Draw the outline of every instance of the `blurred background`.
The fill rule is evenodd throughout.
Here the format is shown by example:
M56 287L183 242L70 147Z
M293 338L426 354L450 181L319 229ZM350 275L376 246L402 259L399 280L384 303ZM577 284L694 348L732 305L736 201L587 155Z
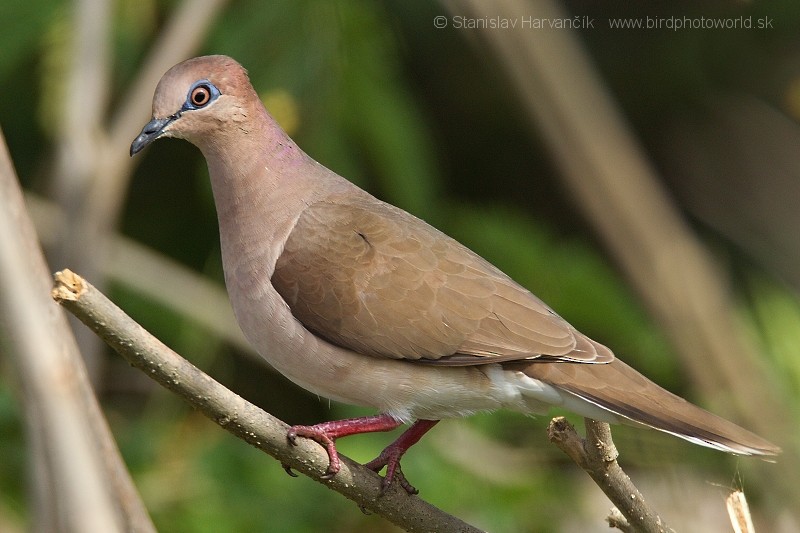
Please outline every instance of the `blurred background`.
M425 219L477 251L545 300L566 319L664 387L755 431L785 448L777 463L732 457L642 429L614 428L622 465L658 512L678 531L730 531L723 500L731 489L743 487L761 531L799 531L800 313L800 4L793 2L673 2L669 6L622 2L325 1L187 0L7 0L0 4L0 122L52 270L68 267L86 277L158 338L232 389L292 425L367 414L367 410L330 403L293 386L250 353L233 322L225 295L215 213L204 159L185 141L162 140L131 161L128 145L147 121L154 84L169 66L187 57L209 53L229 54L244 65L269 110L308 154L377 196ZM277 462L229 435L76 328L93 383L132 475L158 530L171 532L312 531L392 531L394 527L308 479L290 479ZM426 500L478 527L496 532L605 531L609 503L587 476L546 440L547 417L533 418L504 412L442 423L404 458L404 471ZM26 531L32 522L28 468L34 460L24 429L25 400L14 378L13 357L0 358L0 531ZM362 462L370 460L395 436L378 433L337 442L342 453ZM540 19L572 21L572 27L537 28Z

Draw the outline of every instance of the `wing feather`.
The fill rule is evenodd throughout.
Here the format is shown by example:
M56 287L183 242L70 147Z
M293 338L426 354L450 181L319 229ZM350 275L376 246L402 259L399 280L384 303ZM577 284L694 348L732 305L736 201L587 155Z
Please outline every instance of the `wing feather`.
M584 362L609 362L615 357L607 348L583 336L536 297L479 256L414 216L365 194L354 198L332 198L312 204L301 214L275 266L272 283L297 318L307 329L331 342L368 355L424 361L433 364L466 365L539 358Z

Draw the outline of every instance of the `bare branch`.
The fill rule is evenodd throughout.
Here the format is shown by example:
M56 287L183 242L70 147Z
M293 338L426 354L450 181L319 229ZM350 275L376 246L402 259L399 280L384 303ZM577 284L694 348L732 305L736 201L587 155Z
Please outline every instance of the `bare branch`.
M111 4L103 0L77 0L73 7L71 42L66 90L61 108L63 112L59 122L56 164L52 172L51 185L56 201L65 208L67 222L62 228L58 246L50 253L59 263L76 264L93 274L97 261L95 252L74 244L93 242L91 228L85 225L92 218L87 215L86 202L93 183L97 181L98 166L105 144L102 123L109 95L109 53ZM99 341L78 330L75 335L91 377L96 376L99 369ZM74 235L80 236L77 240L69 239Z
M108 72L109 54L109 28L110 4L103 0L79 0L74 4L71 46L66 93L63 99L63 114L59 123L58 150L58 163L53 173L53 185L60 203L66 207L68 213L78 212L83 200L83 192L91 183L95 170L95 156L98 137L102 135L102 123L109 92Z
M381 480L374 472L343 456L341 471L331 479L323 479L328 463L327 455L322 447L306 439L298 439L297 447L290 445L286 437L289 426L245 400L214 380L152 336L86 281L70 271L56 272L56 284L52 294L55 299L83 322L129 362L165 387L178 394L212 420L231 433L279 460L283 464L306 475L356 502L363 509L374 512L408 531L475 532L479 530L448 514L415 496L409 496L401 486L395 485L381 497Z
M613 511L608 520L610 527L617 527L623 531L634 531L646 533L665 533L670 531L660 518L648 505L639 491L621 468L617 461L618 453L612 439L609 425L586 418L585 423L587 436L585 440L580 438L572 425L563 416L552 419L548 428L548 439L555 444L588 474L608 497L625 518L625 522L615 519Z
M25 209L21 191L1 132L0 134L0 284L0 333L23 392L21 403L25 409L25 421L32 452L36 530L108 533L122 531L149 533L155 530L135 490L89 384L84 365L63 313L48 298L50 276L39 246L35 231Z

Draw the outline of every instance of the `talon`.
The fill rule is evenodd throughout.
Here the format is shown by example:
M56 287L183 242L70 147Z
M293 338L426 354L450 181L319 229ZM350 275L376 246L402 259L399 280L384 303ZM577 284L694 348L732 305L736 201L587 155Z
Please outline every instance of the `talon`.
M284 470L289 476L294 477L298 477L298 473L297 475L288 464L282 463L281 465Z
M416 495L420 491L410 484L403 473L399 463L399 457L393 457L385 458L380 456L364 466L378 473L386 465L387 471L383 479L379 496L383 496L392 484L396 482L410 495Z
M340 471L340 460L334 443L337 438L361 433L393 430L401 424L398 420L386 414L369 417L356 418L322 423L312 426L297 425L289 428L286 435L290 444L295 445L297 437L309 438L323 446L328 454L329 464L325 473L319 477L325 480L330 479ZM418 420L393 443L386 448L377 458L365 465L377 473L384 467L388 468L382 482L380 495L383 495L395 479L408 494L417 494L418 490L407 481L400 468L400 460L404 453L439 421L433 420ZM292 476L291 469L284 466L285 470Z
M414 495L420 492L408 482L400 467L400 460L407 450L414 444L431 428L439 421L419 420L396 440L382 451L377 458L363 465L379 474L381 468L386 467L386 474L383 479L380 495L385 494L391 484L396 480L409 495Z
M325 473L319 477L325 480L330 479L338 473L340 469L340 462L334 441L334 437L330 436L325 430L314 426L292 426L287 433L287 438L292 445L297 445L297 436L314 440L325 448L329 459L329 464Z
M409 495L414 495L419 494L419 490L417 489L408 482L405 476L399 468L396 473L397 478L397 482L404 488Z

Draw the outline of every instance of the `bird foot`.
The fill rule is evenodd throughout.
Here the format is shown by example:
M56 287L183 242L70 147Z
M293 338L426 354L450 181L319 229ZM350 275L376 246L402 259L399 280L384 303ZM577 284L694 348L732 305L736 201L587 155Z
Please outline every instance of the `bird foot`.
M388 431L397 428L401 423L387 414L380 415L326 422L311 426L297 425L290 427L287 433L287 439L292 445L296 445L297 437L309 438L316 441L325 448L329 458L329 465L322 479L329 479L339 472L341 465L340 459L335 446L335 439L342 437L362 433ZM290 469L284 468L291 474Z
M423 435L439 422L435 420L418 420L391 444L385 448L377 458L364 465L364 466L378 473L385 465L387 474L383 478L381 494L385 493L391 484L396 481L411 495L420 492L408 482L401 470L400 461L402 457L409 448L419 441Z
M329 459L329 463L325 473L320 477L323 479L329 479L339 472L341 465L338 452L335 446L335 440L336 436L330 436L321 425L311 426L296 425L291 427L287 433L287 438L291 445L296 445L297 436L314 440L325 447ZM294 475L288 467L284 469L291 475Z
M381 489L381 496L386 492L393 482L397 482L405 489L408 494L413 495L419 493L418 489L411 485L403 474L400 464L400 460L406 450L395 442L384 449L378 457L363 465L378 474L386 466L386 473L383 479Z
M322 479L329 479L339 472L341 464L335 445L335 440L340 437L369 432L389 431L399 426L400 422L388 415L382 415L327 422L311 426L297 425L291 427L287 433L287 439L292 445L296 445L298 437L308 438L316 441L325 448L329 458L329 465ZM386 473L382 482L381 494L385 493L392 483L396 481L410 494L417 494L418 490L407 481L400 467L400 460L404 453L438 422L434 420L418 420L390 445L385 448L377 458L364 465L377 473L386 467ZM292 476L292 470L284 465L284 469Z

